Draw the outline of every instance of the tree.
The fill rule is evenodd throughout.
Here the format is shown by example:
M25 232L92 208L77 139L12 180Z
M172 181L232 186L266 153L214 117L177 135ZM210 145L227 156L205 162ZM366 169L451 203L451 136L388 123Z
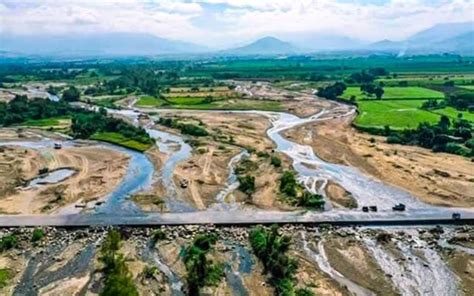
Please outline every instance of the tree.
M68 102L72 102L77 101L80 99L80 91L74 86L70 86L69 88L64 91L62 95L62 99Z
M383 88L379 86L380 87L376 87L374 90L374 93L377 99L381 99L384 93L384 92Z

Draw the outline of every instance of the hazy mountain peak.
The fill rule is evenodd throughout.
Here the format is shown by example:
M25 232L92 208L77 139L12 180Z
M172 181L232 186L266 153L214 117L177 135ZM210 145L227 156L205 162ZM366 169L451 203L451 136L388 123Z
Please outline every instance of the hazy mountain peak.
M235 54L264 55L295 53L298 50L290 43L281 40L275 37L271 36L266 36L247 45L225 51L225 53Z

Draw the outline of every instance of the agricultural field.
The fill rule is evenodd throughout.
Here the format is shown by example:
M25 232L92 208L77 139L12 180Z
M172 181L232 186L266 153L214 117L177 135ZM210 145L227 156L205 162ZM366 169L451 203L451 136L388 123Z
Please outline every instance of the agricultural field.
M381 128L388 125L392 128L398 129L409 128L415 128L422 122L436 123L439 119L440 115L427 111L419 109L424 100L395 100L391 101L375 100L373 101L362 101L358 103L359 109L359 114L355 122L357 125L365 127L379 127Z
M128 148L138 151L143 152L149 149L152 145L153 144L145 144L132 139L128 138L124 136L119 133L111 132L99 132L92 135L91 139L94 140L106 142L119 145Z
M460 74L452 73L426 73L416 74L411 73L407 74L403 74L381 78L377 79L376 82L380 82L387 86L398 86L401 84L405 84L408 86L415 86L438 85L442 85L446 83L451 82L458 86L473 84L474 79L474 75L471 73L458 73Z
M426 99L443 99L445 95L441 92L421 87L384 87L384 94L382 99L393 99L397 100L402 99L406 100L411 99L415 100ZM373 99L374 97L370 97L363 93L360 89L360 87L348 87L341 98L348 99L355 95L356 100Z

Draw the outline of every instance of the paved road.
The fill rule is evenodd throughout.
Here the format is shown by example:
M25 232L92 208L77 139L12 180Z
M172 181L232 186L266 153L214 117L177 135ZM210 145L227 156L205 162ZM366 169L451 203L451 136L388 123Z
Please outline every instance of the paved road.
M251 211L247 210L222 211L209 210L200 212L178 213L149 214L140 216L136 215L131 216L123 215L99 214L50 215L0 215L0 227L43 226L60 226L69 227L84 226L107 225L149 226L158 225L196 225L200 224L235 225L270 224L274 223L285 224L314 224L353 225L357 224L364 225L425 225L448 224L474 224L474 210L452 210L461 213L462 217L461 221L454 221L451 216L452 212L448 211L426 210L413 211L402 213L385 212L373 213L366 213L354 211L304 212Z

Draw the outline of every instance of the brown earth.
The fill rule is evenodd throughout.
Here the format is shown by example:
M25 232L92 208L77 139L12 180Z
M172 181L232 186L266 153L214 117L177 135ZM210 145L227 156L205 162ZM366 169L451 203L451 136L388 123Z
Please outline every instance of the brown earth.
M327 196L333 205L332 206L352 209L353 208L357 208L357 202L349 192L339 185L331 181L329 181L325 189L326 193Z
M247 98L275 101L280 102L284 111L294 114L300 117L306 117L314 114L318 112L323 108L329 106L332 102L320 100L315 100L314 94L302 92L295 92L280 88L277 88L268 83L263 82L253 83L249 83L239 82L238 90L245 94Z
M474 256L460 251L446 251L443 255L444 260L451 269L461 280L461 285L463 292L467 295L473 291L474 291Z
M385 182L406 190L423 201L435 205L459 207L474 207L474 163L467 158L444 153L434 153L429 150L419 147L387 144L384 138L373 136L356 131L350 124L353 118L340 118L305 125L286 132L285 136L299 143L310 145L319 157L327 161L352 166Z
M65 206L80 202L85 202L97 199L112 191L119 183L124 175L128 165L129 158L118 152L104 148L92 146L65 148L59 150L49 149L34 150L15 146L3 147L0 153L0 196L2 200L0 211L7 213L14 213L29 214L45 212L49 213L57 210ZM44 185L39 187L26 189L21 186L28 180L37 177L39 169L46 168L52 170L65 167L77 170L74 175L60 183Z
M324 248L331 266L353 282L374 292L378 295L398 295L391 282L386 276L370 253L364 246L362 242L350 238L336 237L325 237Z

